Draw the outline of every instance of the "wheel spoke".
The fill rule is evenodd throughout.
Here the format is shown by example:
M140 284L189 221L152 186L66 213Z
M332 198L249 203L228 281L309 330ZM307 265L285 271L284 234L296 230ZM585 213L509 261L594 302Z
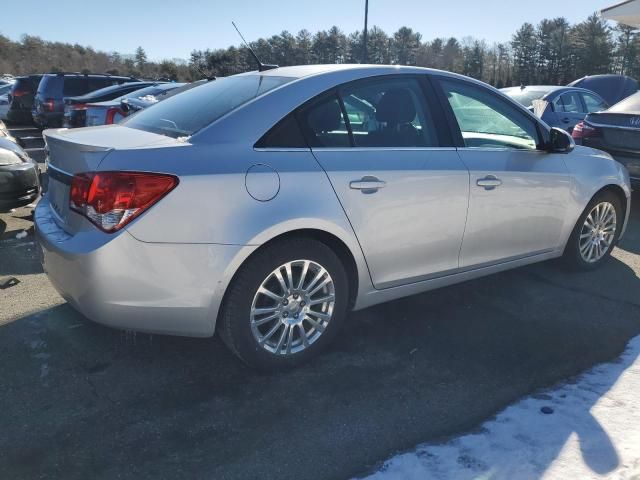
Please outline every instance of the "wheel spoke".
M275 319L279 319L279 315L278 313L274 313L274 314L268 316L264 318L262 318L258 320L254 320L253 323L255 326L259 326L274 320Z
M299 290L303 288L304 281L306 277L308 270L310 261L304 261L303 267L297 287L298 291Z
M331 278L327 276L324 280L317 285L316 286L313 290L308 293L308 294L311 298L312 296L326 285L331 282Z
M313 315L321 319L327 320L331 318L331 315L326 313L318 312L313 310L309 310L307 313L307 315Z
M287 340L286 353L289 354L291 353L291 349L293 341L293 327L291 326L289 326L288 331L288 336Z
M306 348L309 345L307 335L302 324L303 323L301 323L297 325L301 337L302 343Z
M335 300L335 295L329 295L327 296L310 300L309 305L314 305L324 303Z
M321 323L318 322L307 315L305 318L305 320L309 322L317 331L322 332L324 331L324 328Z
M275 272L275 276L277 279L283 292L283 296L285 296L288 294L289 290L288 286L287 286L280 270L279 269Z
M281 302L284 298L284 296L280 296L269 290L265 287L261 286L258 291L258 292L271 298L278 302Z
M313 279L311 283L305 288L308 291L310 291L321 278L327 273L325 269L321 268Z
M290 327L285 325L285 328L283 328L282 334L281 334L277 345L275 348L275 354L279 354L281 350L287 336L288 331Z
M262 345L268 341L273 335L282 325L281 323L278 323L273 327L260 339L259 343Z
M290 291L294 288L292 271L291 264L292 263L287 263L285 267L285 269L287 277L287 283Z

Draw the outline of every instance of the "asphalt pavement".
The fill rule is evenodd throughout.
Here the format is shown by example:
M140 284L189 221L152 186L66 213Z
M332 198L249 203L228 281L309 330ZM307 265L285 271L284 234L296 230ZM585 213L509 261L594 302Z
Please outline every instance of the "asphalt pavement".
M634 209L628 234L603 269L587 273L568 273L556 261L535 265L422 294L353 313L332 349L306 366L282 374L258 374L241 365L218 340L154 336L117 331L91 323L68 306L52 289L35 257L29 207L0 216L0 278L14 276L20 283L0 291L0 473L1 478L128 479L343 479L371 472L392 454L473 429L518 398L568 379L598 363L618 357L631 337L640 334L640 208ZM27 230L25 239L15 236Z

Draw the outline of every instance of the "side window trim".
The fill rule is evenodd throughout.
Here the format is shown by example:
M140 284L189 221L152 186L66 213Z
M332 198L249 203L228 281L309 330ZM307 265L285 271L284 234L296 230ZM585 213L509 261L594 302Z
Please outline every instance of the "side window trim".
M440 101L446 113L454 140L457 143L456 148L468 148L465 144L461 129L456 118L452 108L447 98L442 85L442 81L447 81L480 89L492 94L491 90L483 86L454 77L440 74L433 74L433 83L437 86L436 91ZM523 118L532 122L535 128L537 136L537 149L532 151L537 151L544 150L545 146L548 142L548 132L543 127L540 121L527 115L526 113L518 110L517 105L513 105L508 101L502 98L498 95L495 95L496 99L500 102L515 109Z

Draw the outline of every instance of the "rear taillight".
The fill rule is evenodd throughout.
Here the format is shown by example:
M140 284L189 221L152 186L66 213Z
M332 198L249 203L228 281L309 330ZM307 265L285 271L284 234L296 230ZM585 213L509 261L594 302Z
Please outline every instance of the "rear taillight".
M115 108L113 107L108 109L106 113L105 124L113 124L115 119L116 115L120 115L120 116L124 117L127 115L119 108Z
M572 138L577 139L591 138L600 136L600 132L599 129L595 127L584 121L580 121L574 128L572 132Z
M87 109L87 105L85 104L72 104L68 107L72 110L85 110Z
M13 91L12 90L11 95L14 97L20 97L26 95L30 93L28 90L19 90L17 89Z
M53 112L55 108L55 100L51 98L49 98L42 102L41 103L42 107L44 111L49 112Z
M87 218L103 231L111 233L119 230L157 202L178 185L178 178L172 175L154 173L134 172L98 172L96 173L82 173L74 176L71 185L69 207Z

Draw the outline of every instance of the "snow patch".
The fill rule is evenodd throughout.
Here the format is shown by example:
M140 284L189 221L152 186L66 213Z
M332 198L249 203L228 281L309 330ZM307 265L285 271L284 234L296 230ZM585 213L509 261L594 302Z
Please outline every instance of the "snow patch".
M418 446L415 451L394 457L384 463L380 470L367 478L371 480L478 479L620 479L640 478L640 336L633 339L622 356L614 362L597 366L571 383L522 400L510 406L480 428L479 433L469 434L439 445L429 444Z

